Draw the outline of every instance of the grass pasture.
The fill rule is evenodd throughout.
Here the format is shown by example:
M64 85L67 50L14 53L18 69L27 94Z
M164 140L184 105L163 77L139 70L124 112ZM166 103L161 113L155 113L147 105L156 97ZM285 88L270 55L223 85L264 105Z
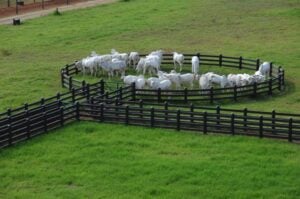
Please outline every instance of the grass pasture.
M0 198L193 198L300 198L300 154L298 145L274 140L235 136L206 136L175 132L170 130L152 129L128 126L81 122L0 151ZM66 12L59 16L51 15L26 21L20 26L0 25L0 110L38 100L42 97L52 96L62 89L60 83L60 70L62 66L75 60L86 56L93 50L99 53L107 53L112 48L126 52L133 50L147 52L161 48L169 52L199 52L207 54L220 54L273 61L276 65L282 65L286 72L286 89L284 93L270 97L240 101L224 106L235 108L245 108L268 111L275 109L279 112L299 113L300 107L300 67L300 43L300 4L298 0L234 0L230 1L190 0L131 0L79 10ZM209 67L204 67L201 71L210 71Z
M1 178L0 189L0 197L5 198L141 198L283 198L296 198L300 195L299 164L300 166L299 146L272 140L258 140L258 138L221 136L207 136L185 133L177 133L167 130L116 125L81 122L56 131L0 152L0 174Z
M274 61L275 64L282 65L286 71L287 86L286 93L281 96L276 96L257 101L253 100L239 102L229 106L266 110L271 111L275 106L278 111L296 112L300 110L299 103L300 89L295 86L299 84L299 42L299 2L294 0L284 1L279 0L255 1L233 1L224 3L223 1L197 1L189 0L157 1L134 0L127 2L117 3L65 13L61 16L51 15L37 19L26 21L24 25L18 27L0 26L0 68L1 80L0 85L6 89L0 89L1 110L11 107L15 107L25 102L37 100L43 96L51 96L61 89L59 78L59 70L62 66L75 60L86 56L93 50L102 53L108 53L112 47L122 51L136 50L140 52L148 52L155 49L162 48L167 51L197 52L213 54L221 54Z

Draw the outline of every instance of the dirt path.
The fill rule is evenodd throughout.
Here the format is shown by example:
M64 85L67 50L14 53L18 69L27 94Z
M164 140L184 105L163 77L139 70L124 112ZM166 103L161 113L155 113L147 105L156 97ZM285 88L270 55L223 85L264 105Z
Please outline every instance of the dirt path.
M116 0L94 0L92 1L83 2L67 5L65 5L53 7L48 9L36 11L18 15L11 16L3 18L0 18L0 25L3 24L12 24L13 18L18 18L22 20L20 21L25 21L25 20L39 17L47 15L51 13L58 7L60 12L77 9L90 7L102 4L106 4L118 1Z

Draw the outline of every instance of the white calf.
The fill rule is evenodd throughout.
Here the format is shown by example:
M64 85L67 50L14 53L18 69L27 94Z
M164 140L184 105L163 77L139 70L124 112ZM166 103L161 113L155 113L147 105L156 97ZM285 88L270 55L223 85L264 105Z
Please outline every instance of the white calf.
M259 70L261 73L263 75L267 77L269 76L270 70L271 67L269 62L264 62L260 65Z
M190 88L194 89L193 88L194 84L194 80L196 80L196 76L194 74L190 73L185 73L187 74L180 74L179 77L180 82L181 86L184 84L189 84Z
M199 66L200 62L198 56L193 56L191 61L192 65L192 73L194 74L198 74L199 72Z

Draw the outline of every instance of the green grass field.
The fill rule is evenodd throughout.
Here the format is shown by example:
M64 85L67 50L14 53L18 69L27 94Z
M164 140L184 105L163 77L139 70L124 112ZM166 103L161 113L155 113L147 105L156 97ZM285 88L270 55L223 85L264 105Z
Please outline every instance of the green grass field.
M164 130L82 122L0 151L0 198L191 198L300 198L300 151L298 145L273 140L236 136L201 136ZM225 105L227 107L244 108L269 111L273 109L284 112L299 113L300 107L299 69L300 55L300 4L298 0L242 0L223 1L197 0L130 0L81 10L66 12L59 16L52 15L27 21L21 26L0 25L0 110L38 100L42 97L52 96L62 89L60 83L59 74L61 67L87 55L93 50L105 54L112 48L122 51L132 51L147 52L161 48L167 51L191 52L260 58L283 66L286 72L287 87L283 94L257 99L247 100Z
M0 175L1 179L0 188L0 198L153 198L247 198L298 198L300 194L300 166L299 146L274 140L260 140L256 138L223 136L208 136L183 133L174 133L174 131L117 125L102 124L82 122L67 127L19 145L0 152Z

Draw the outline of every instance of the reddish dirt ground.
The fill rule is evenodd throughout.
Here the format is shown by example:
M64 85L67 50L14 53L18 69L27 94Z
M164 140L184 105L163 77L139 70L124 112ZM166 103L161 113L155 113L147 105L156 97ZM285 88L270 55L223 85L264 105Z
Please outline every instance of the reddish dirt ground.
M20 14L29 13L34 11L38 11L42 10L42 4L41 2L33 3L26 4L26 0L24 6L18 6L18 14ZM67 1L66 0L60 1L62 0L52 0L48 1L45 1L44 4L44 9L46 9L55 8L63 5L67 5ZM2 18L16 15L16 9L15 5L12 5L12 7L6 8L0 8L0 18ZM89 0L69 0L69 4L73 4L81 2L85 2Z

